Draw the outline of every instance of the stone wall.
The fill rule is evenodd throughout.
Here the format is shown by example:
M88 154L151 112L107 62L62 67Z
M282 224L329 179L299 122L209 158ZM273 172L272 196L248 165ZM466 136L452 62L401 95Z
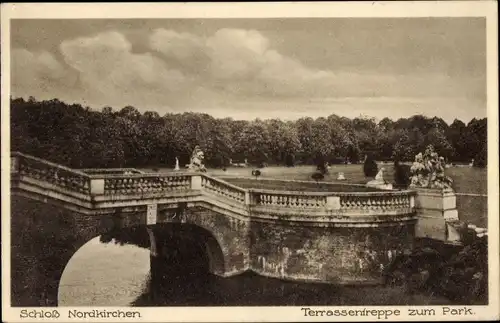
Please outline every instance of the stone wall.
M267 276L297 280L314 280L324 282L347 284L352 283L379 283L384 269L398 253L411 250L414 237L414 222L397 223L393 226L351 227L342 227L330 226L322 227L302 224L298 226L288 222L262 222L252 221L250 233L251 252L251 269L260 274Z
M98 234L102 218L82 215L76 216L67 210L21 197L12 196L11 203L11 275L12 287L11 300L13 306L53 306L57 304L57 295L59 280L67 263L76 251L90 239Z

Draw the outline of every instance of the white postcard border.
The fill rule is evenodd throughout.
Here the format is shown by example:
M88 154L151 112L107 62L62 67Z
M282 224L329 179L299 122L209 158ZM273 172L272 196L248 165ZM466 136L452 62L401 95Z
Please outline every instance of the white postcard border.
M499 187L498 166L498 62L497 7L495 1L443 1L439 2L412 2L286 3L239 3L141 4L137 3L77 4L1 4L1 33L2 121L1 163L2 175L2 249L2 319L7 322L51 321L64 322L102 321L111 322L139 321L148 322L189 321L225 322L232 321L342 321L405 320L410 321L443 320L493 320L499 318L499 276L494 274L499 272L499 221L498 192ZM298 17L487 17L487 81L488 133L488 189L489 273L489 306L468 306L474 315L443 315L443 306L366 306L367 310L385 311L401 311L399 316L376 318L372 315L360 316L306 316L303 307L183 307L139 308L130 307L110 308L106 307L54 308L11 308L10 303L10 206L8 202L10 198L10 148L9 105L10 83L10 19L60 18L232 18ZM95 318L69 317L70 313L88 312L93 310L106 311L138 312L141 317L124 317ZM309 306L314 310L359 310L365 308L357 306ZM435 309L437 315L423 316L409 316L409 308ZM23 311L44 311L45 318L35 320L23 317ZM458 310L464 306L448 306ZM59 317L47 317L57 312Z

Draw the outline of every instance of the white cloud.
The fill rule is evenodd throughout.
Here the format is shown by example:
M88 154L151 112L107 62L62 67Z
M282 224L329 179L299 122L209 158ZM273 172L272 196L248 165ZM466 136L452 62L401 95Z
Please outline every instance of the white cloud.
M12 87L14 94L18 93L21 95L25 92L31 92L33 96L42 94L45 91L51 89L51 84L62 85L65 79L68 75L63 66L55 58L52 54L46 51L36 52L31 52L25 49L15 49L11 51L12 62L11 63Z
M343 71L321 70L308 67L303 63L286 56L272 48L270 41L260 32L253 30L229 29L220 29L212 35L205 38L188 33L180 33L170 30L158 29L150 36L150 47L167 59L175 59L180 67L188 73L194 73L199 79L199 83L217 90L247 97L282 97L311 98L357 96L361 97L378 96L394 96L453 97L470 94L474 94L473 88L477 87L478 80L474 79L457 81L446 75L437 74L407 75L382 74L368 71ZM189 65L197 68L188 69Z
M61 52L67 64L79 72L82 86L86 88L94 98L100 101L118 101L131 100L130 104L138 104L158 101L166 94L173 93L183 88L189 80L181 71L171 68L162 60L149 53L133 53L131 45L123 35L117 32L108 32L89 37L79 38L63 42L60 46Z
M339 108L339 114L360 113L359 109L372 107L375 115L394 109L403 109L419 111L420 107L432 114L448 102L465 111L468 96L473 96L480 88L480 79L457 80L446 75L420 74L397 75L362 71L353 72L315 69L274 49L269 39L256 30L221 29L211 35L204 36L164 29L158 29L143 36L149 39L149 48L141 52L134 51L131 43L123 34L113 31L64 41L60 45L60 51L66 65L60 62L49 52L32 52L22 49L12 51L13 89L23 95L34 95L41 98L72 98L99 107L110 105L118 109L126 105L133 105L142 110L155 109L162 113L169 111L180 111L187 109L217 113L234 109L254 109L256 114L279 113L272 110L287 107L290 115L307 115L313 111L320 115L323 108L330 114ZM370 97L389 98L377 101L365 99ZM431 108L430 104L440 104Z
M203 38L187 33L178 33L172 30L156 29L150 37L151 48L159 52L168 59L198 58L196 64L200 70L208 72L206 76L209 85L235 94L252 95L272 95L295 96L305 91L320 87L325 77L334 77L331 73L309 69L299 62L284 56L275 50L271 48L269 40L256 30L227 29L221 29L209 37Z

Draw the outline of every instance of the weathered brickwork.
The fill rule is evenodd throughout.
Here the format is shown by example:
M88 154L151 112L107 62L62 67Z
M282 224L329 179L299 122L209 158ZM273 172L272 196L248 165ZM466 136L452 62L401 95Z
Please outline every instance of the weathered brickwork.
M251 269L263 275L288 279L305 280L313 280L336 283L375 283L380 281L382 269L399 253L411 249L414 233L414 224L398 225L390 227L362 227L358 228L336 227L292 226L288 223L257 222L253 221L250 232L251 238Z
M102 218L74 214L64 209L28 199L13 196L11 201L11 239L12 251L11 256L12 286L12 306L39 306L43 305L52 306L57 304L57 292L59 280L66 265L75 252L92 237L97 236Z

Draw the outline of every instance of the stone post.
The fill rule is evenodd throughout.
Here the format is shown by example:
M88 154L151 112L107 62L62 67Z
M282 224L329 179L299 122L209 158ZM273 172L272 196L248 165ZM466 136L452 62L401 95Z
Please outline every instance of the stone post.
M11 156L10 159L11 162L10 165L11 166L10 171L12 173L18 173L19 171L19 157L17 156Z
M201 175L192 175L191 178L191 189L194 190L201 190L202 188L202 182Z
M90 181L90 191L91 195L99 195L104 194L105 183L105 179L95 179L91 178Z
M155 225L157 222L157 204L151 204L147 205L146 226L147 225Z
M412 195L410 197L410 207L411 209L415 208L415 197L416 196Z
M327 196L327 209L330 210L339 210L341 206L340 203L340 197L338 196Z
M431 238L439 240L447 241L451 238L453 241L457 241L456 234L450 235L450 230L453 231L449 226L453 223L459 220L458 216L458 212L456 208L456 196L452 189L447 189L443 190L439 189L415 188L417 194L415 198L415 208L418 215L418 221L416 227L416 237L423 237Z
M246 206L250 206L252 203L252 195L250 191L245 191L245 204Z

